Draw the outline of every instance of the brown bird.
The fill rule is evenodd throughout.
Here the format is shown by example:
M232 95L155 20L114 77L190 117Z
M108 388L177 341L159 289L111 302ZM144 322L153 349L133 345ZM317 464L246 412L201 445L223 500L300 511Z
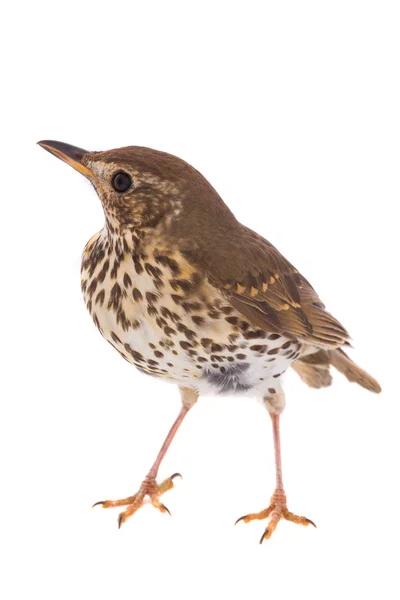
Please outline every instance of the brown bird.
M82 290L87 307L99 331L125 359L143 372L177 384L181 392L182 407L165 440L157 457L137 493L125 499L96 503L105 507L126 506L119 516L119 526L139 509L147 495L155 508L169 512L159 497L172 487L175 474L158 484L156 479L160 464L183 419L201 394L239 394L260 397L271 416L275 451L276 487L266 510L239 518L245 522L270 517L260 542L270 537L281 518L304 525L314 524L311 520L288 511L282 477L279 419L286 403L281 383L282 376L291 365L309 386L318 388L331 385L331 364L350 380L374 392L380 392L380 385L348 357L343 348L349 345L349 335L343 326L329 313L308 281L263 237L239 223L211 185L196 169L177 157L144 147L129 147L101 152L90 152L58 141L40 141L40 146L75 168L90 180L98 194L105 212L105 226L86 244L82 259Z

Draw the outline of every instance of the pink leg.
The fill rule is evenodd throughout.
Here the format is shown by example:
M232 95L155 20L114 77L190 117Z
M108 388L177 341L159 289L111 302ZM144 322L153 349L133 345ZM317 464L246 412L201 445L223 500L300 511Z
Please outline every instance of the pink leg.
M139 491L132 496L118 500L109 500L96 503L92 506L101 505L105 508L120 506L127 506L126 510L120 513L118 521L119 527L142 506L145 496L149 497L153 506L157 508L162 512L169 512L168 508L158 499L161 495L173 487L173 479L178 476L182 477L178 472L158 484L156 479L160 465L172 441L187 413L197 400L198 394L193 390L186 388L180 388L182 403L182 407L167 436L158 454L156 459L140 487Z
M288 511L287 506L287 502L283 484L280 436L280 413L271 410L270 415L272 423L274 444L276 479L276 487L270 501L270 505L265 509L258 513L252 513L238 519L236 523L242 520L247 523L253 520L261 520L269 517L269 521L268 526L265 530L260 540L260 544L265 539L269 539L276 528L278 523L282 518L289 521L304 525L312 524L315 528L315 524L309 519L303 516L296 515Z
M151 479L155 479L157 475L160 465L167 451L181 424L191 407L192 406L183 404L180 411L167 436L160 450L154 463L146 477L146 478Z
M283 489L282 467L281 456L280 431L280 414L270 414L273 430L274 449L275 459L276 481L276 489Z

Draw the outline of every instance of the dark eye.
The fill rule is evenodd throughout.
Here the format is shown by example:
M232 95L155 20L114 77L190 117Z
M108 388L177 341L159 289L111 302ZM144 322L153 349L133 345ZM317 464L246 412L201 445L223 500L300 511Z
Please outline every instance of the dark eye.
M121 171L120 171L113 176L112 183L114 189L118 192L124 192L128 190L132 184L132 180L129 174L125 172Z

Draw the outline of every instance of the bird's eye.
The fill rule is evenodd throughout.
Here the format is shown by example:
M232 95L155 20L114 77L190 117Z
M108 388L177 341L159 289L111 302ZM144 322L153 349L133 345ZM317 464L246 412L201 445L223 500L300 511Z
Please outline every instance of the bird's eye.
M132 180L130 175L126 172L120 171L113 176L112 181L112 186L116 191L121 193L126 191L130 188L132 184Z

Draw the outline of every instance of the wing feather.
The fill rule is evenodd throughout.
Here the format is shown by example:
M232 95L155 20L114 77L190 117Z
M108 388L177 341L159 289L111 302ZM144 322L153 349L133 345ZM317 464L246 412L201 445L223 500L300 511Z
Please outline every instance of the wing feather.
M226 233L207 247L199 240L196 246L184 251L185 256L189 261L202 267L209 281L231 305L248 319L254 325L268 332L276 332L325 348L334 348L344 345L349 345L349 335L344 327L326 310L317 293L310 284L279 252L273 245L254 232L236 222L237 226L230 232L230 237L226 238Z

